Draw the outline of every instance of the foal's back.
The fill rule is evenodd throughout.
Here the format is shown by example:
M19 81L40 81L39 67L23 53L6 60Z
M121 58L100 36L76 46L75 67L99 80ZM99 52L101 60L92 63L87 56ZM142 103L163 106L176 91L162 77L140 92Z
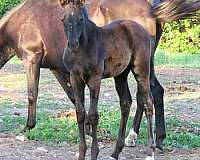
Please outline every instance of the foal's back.
M105 52L104 73L104 77L109 77L118 75L125 70L130 63L135 66L138 66L135 64L140 63L149 63L150 56L150 39L149 35L142 26L135 22L127 20L119 20L121 21L116 21L108 25L103 27L100 31L101 37L100 35L98 40L99 40L103 42L104 52Z

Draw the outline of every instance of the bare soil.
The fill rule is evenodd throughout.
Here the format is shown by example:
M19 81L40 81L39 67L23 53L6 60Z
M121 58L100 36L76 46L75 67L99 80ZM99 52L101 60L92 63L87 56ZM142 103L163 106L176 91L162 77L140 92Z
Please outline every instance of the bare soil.
M19 142L1 144L0 147L0 160L56 160L76 160L78 148L78 146L74 144L69 144L65 143L59 144L49 144L41 142L29 141L21 142L17 141ZM158 151L156 151L156 160L168 160L166 159L173 160L199 160L199 157L200 149L196 149L188 150L179 149L173 148L175 149L169 149L162 153ZM119 160L144 160L145 158L145 146L140 145L133 148L127 148L126 146L120 156ZM109 157L112 153L114 146L114 144L109 144L105 145L101 145L100 153L98 159L101 160L109 160ZM90 150L88 150L86 158L86 160L90 160L90 156L89 154Z
M164 87L165 89L165 113L166 117L175 116L186 121L191 121L200 122L200 69L171 68L159 67L156 71L158 78ZM8 140L1 143L0 140L0 160L65 160L74 160L77 154L78 148L77 144L67 144L69 143L56 144L32 141L27 140L24 142L17 141L12 136L8 136ZM72 108L73 106L66 97L65 94L61 88L48 70L42 70L41 75L40 92L38 102L43 101L45 98L48 103L49 100L56 102L55 106L49 108L44 106L45 107L41 109L51 114L59 112L67 107ZM3 81L9 81L17 87L6 87L2 85L4 82L0 80L0 100L8 98L13 101L13 107L5 108L4 106L0 106L0 119L2 115L12 115L16 109L22 115L26 116L27 112L26 84L24 79L21 83L17 82L15 78L9 80L9 78ZM164 153L156 152L156 160L200 160L200 148L187 150L178 148L166 148ZM118 98L115 90L114 89L113 80L103 80L100 99L100 104L102 105L106 104L112 108L118 106ZM140 160L144 159L145 146L140 145L133 148L125 148L120 156L120 160ZM11 65L7 64L0 72L1 77L12 75L24 74L24 68L20 65ZM115 144L102 144L100 153L99 160L108 160L108 158L111 154ZM133 109L136 105L135 101L136 85L133 79L133 76L130 76L129 84L133 98ZM20 101L24 103L23 107L18 108L16 101ZM86 160L90 159L88 150L88 152ZM88 100L88 94L86 91L86 100ZM0 132L2 126L0 124Z

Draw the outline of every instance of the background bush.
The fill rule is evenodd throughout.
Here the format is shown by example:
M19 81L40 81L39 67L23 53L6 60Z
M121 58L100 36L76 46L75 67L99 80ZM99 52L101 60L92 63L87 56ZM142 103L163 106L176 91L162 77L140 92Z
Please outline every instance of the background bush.
M23 1L21 0L0 0L0 17L2 17L5 13L6 11L11 9L13 7L20 3L20 1Z
M164 31L159 48L160 48L171 53L182 53L193 54L200 53L200 19L196 20L188 20L180 21L172 23L169 23L165 25ZM22 0L0 0L0 17L2 17L5 13L8 10L15 6L21 1L24 1Z
M196 20L188 19L190 20L178 21L173 23L169 23L165 25L164 30L164 32L160 42L161 42L159 47L162 49L169 51L171 53L187 53L189 54L200 53L200 19Z

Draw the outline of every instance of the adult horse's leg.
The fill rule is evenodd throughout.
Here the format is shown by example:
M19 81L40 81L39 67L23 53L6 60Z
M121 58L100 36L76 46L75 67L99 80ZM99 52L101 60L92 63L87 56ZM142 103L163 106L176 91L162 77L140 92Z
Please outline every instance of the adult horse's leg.
M130 112L130 108L132 103L132 99L128 85L127 78L129 71L130 70L126 70L120 75L116 77L115 78L115 87L117 91L120 100L121 114L121 118L120 127L119 131L118 138L115 149L112 155L111 156L116 159L118 159L118 157L123 148L125 144L125 138L126 128L128 117Z
M164 139L166 136L165 124L164 111L164 98L163 100L164 94L164 90L162 86L160 84L155 75L153 71L150 73L152 74L150 80L151 89L154 100L155 114L155 123L156 143L156 147L161 150L163 150L162 143Z
M156 37L155 48L153 54L151 58L150 71L150 79L151 91L154 99L155 115L155 123L156 143L156 147L161 150L163 150L162 143L164 139L166 136L165 122L164 111L164 89L160 83L159 82L155 74L154 65L154 55L163 30L162 29L162 25L157 23L157 30Z
M62 87L69 98L74 105L75 103L75 99L72 87L71 86L70 79L70 75L61 71L57 70L51 70L51 71L54 75Z
M69 98L74 105L75 103L75 99L72 87L71 86L70 79L70 75L67 73L65 73L59 70L51 70L51 71L54 75L62 87ZM88 135L91 135L90 126L89 121L87 117L88 117L86 113L85 114L85 130Z
M83 81L72 75L71 77L70 75L70 81L74 92L75 100L76 111L77 117L77 121L79 129L80 142L79 143L79 156L78 160L85 160L85 156L87 148L85 138L84 126L85 116L86 110L85 112L84 103L84 93L85 83Z
M88 121L90 124L92 128L92 138L91 155L91 160L97 160L97 159L99 152L98 142L97 135L97 127L99 119L98 111L97 106L98 108L98 103L100 88L101 81L101 77L97 75L98 76L92 76L88 82L88 86L90 91L90 106L89 111L87 117Z
M26 126L24 130L25 132L27 129L29 130L35 127L36 121L36 103L38 95L38 90L40 71L40 66L43 54L35 53L30 51L30 52L24 54L27 56L24 56L23 61L26 71L27 77L27 81L28 99L28 118Z

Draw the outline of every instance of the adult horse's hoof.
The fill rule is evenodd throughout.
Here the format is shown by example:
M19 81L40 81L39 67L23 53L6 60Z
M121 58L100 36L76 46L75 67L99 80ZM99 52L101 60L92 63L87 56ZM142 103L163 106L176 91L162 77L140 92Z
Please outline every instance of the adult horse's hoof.
M125 146L129 147L133 147L136 146L135 141L137 138L137 133L133 131L135 130L131 129L129 133L129 134L125 140Z
M156 145L156 148L163 152L164 152L163 146L161 145Z
M29 129L26 125L26 127L23 127L25 128L21 130L20 133L24 133L28 131L30 131L30 127Z
M35 124L30 126L28 125L27 124L24 128L24 129L21 130L21 133L25 133L25 132L29 131L35 127Z
M110 155L109 160L118 160L119 156L119 153L113 152L111 156Z
M162 143L163 140L159 139L160 140L156 140L156 148L163 152L164 151Z

